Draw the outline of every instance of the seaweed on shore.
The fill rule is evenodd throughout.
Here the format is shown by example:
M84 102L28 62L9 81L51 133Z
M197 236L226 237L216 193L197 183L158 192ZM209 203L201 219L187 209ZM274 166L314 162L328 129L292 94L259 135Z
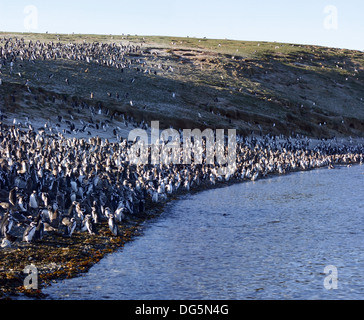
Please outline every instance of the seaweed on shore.
M127 224L119 227L120 235L114 237L109 230L106 222L102 222L99 226L99 231L97 235L90 236L87 232L75 232L71 239L63 236L55 232L48 233L43 240L28 244L17 242L13 243L11 248L4 249L0 249L0 299L5 299L11 297L15 297L21 294L35 298L45 298L41 290L52 283L52 281L76 277L83 273L87 272L90 268L107 254L111 253L118 249L122 248L126 242L131 241L135 236L139 234L139 229L143 221L154 218L159 210L153 210L151 214L136 218L131 218ZM33 264L38 269L38 282L39 286L38 290L27 290L24 286L24 279L28 275L24 273L24 267Z
M134 217L129 217L128 222L119 227L121 231L119 236L113 236L110 231L106 222L102 222L98 227L99 231L97 235L90 236L87 232L75 232L72 238L67 238L56 232L47 233L43 240L29 244L25 244L21 242L15 242L11 248L0 250L0 299L11 299L23 295L33 299L43 299L47 296L42 293L42 289L57 281L73 278L88 272L91 267L98 262L106 255L123 248L126 243L131 241L137 236L141 235L143 224L147 221L158 218L162 213L166 204L171 201L176 200L181 196L190 193L195 193L209 189L223 187L230 185L239 181L231 181L227 182L223 181L215 185L205 183L188 191L184 190L180 190L165 202L158 203L148 202L148 209L145 214ZM27 289L23 286L26 275L23 271L26 266L31 264L36 265L38 272L38 281L39 287L37 290Z

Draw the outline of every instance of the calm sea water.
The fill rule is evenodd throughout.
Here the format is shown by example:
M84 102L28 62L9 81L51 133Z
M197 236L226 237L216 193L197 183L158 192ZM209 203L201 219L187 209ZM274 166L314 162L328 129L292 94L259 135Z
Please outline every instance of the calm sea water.
M201 299L206 300L287 299L364 299L364 166L337 168L333 170L323 169L244 183L221 189L207 191L194 195L186 196L181 200L169 204L161 218L145 226L144 235L126 245L123 250L107 256L91 269L89 273L78 278L62 281L44 290L51 299L183 300ZM324 272L324 268L329 265L336 266L338 274L337 289L327 290L324 285L324 280L329 274Z

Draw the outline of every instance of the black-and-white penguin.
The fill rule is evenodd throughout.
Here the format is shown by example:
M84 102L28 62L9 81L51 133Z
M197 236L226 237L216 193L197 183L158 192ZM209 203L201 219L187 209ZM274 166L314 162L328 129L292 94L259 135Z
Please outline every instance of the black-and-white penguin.
M24 199L23 196L18 196L18 206L20 210L20 212L27 212L27 206L25 202L24 203Z
M125 214L124 213L125 209L122 204L119 204L119 207L115 210L114 214L115 220L121 223L124 218L125 218Z
M28 243L32 242L36 231L37 225L35 222L31 222L29 226L25 229L23 236L23 241Z
M109 218L112 213L110 208L108 207L106 207L103 211L104 214L106 218Z
M64 234L65 237L71 237L76 228L77 224L77 223L74 217L70 219L64 219L63 218L62 223L65 227Z
M85 225L87 230L90 235L94 235L97 234L97 231L94 223L92 219L91 215L86 215L85 218Z
M43 202L44 207L48 207L49 203L49 195L47 193L43 192L41 194L41 198Z
M109 214L108 218L108 222L109 228L113 235L116 236L118 235L118 228L116 223L115 218L113 214Z
M99 223L99 217L96 206L93 206L92 209L92 214L91 212L92 218L94 223L97 224Z
M12 228L14 220L11 212L7 212L3 218L1 222L1 225L0 230L1 236L6 237L7 234L9 234Z
M15 207L16 206L16 202L17 196L18 187L14 187L14 188L10 190L9 195L9 203L13 206Z
M76 217L82 221L84 220L84 211L81 207L81 204L80 203L74 202L75 206L76 205L75 209L76 213Z
M38 207L38 201L36 191L34 190L30 196L29 199L29 207L33 209L37 209Z
M44 224L42 218L40 218L38 222L34 222L36 223L36 228L34 236L34 240L42 240L44 235Z

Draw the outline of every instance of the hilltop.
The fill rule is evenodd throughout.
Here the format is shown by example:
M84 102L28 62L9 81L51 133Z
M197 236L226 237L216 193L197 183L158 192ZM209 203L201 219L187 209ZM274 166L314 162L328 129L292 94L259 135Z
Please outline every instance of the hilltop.
M68 59L56 54L56 58L37 59L33 61L21 60L19 54L10 75L9 63L1 68L0 107L8 122L16 118L22 121L27 117L31 120L50 121L51 125L57 124L57 115L62 115L64 120L73 121L78 113L80 119L85 122L90 116L78 107L85 103L92 106L97 110L102 109L105 116L114 115L111 121L105 121L108 127L118 128L118 134L125 137L130 129L130 123L136 126L158 119L162 128L214 128L235 129L243 135L268 133L290 135L298 133L316 138L324 138L352 136L364 137L364 52L297 44L150 36L74 35L0 33L0 51L9 39L23 39L25 44L39 42L51 48L72 44L76 46L88 43L100 45L109 44L116 50L123 46L134 49L125 51L124 60L125 68L115 68L106 56L104 61L88 61L80 59Z

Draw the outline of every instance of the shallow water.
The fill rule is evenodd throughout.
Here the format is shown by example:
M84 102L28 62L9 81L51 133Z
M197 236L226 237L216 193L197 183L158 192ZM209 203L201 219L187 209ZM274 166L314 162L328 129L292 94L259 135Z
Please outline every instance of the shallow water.
M364 299L364 200L364 166L355 166L351 168L342 167L333 170L323 169L260 180L186 196L181 200L168 204L162 217L145 227L144 235L127 244L123 250L107 256L94 266L87 275L57 283L43 291L52 299L183 300L201 299L206 300L283 299ZM324 268L329 265L336 266L338 273L337 289L325 290L324 281L329 274L324 273Z

